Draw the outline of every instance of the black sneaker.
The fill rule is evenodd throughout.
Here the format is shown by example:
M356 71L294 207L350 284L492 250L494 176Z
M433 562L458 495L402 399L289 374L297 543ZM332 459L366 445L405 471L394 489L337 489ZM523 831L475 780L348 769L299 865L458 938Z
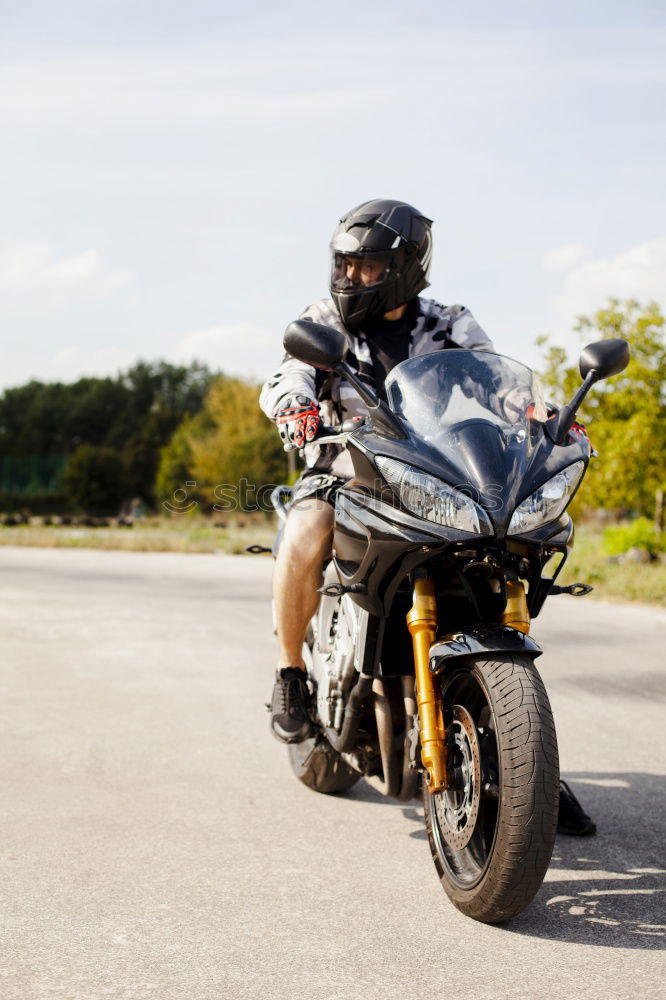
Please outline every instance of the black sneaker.
M306 674L303 669L288 667L277 672L271 705L271 728L274 735L279 741L286 743L296 743L304 741L312 730L312 725L306 709L309 694L306 682Z
M590 836L596 833L596 824L585 812L569 786L565 781L561 780L560 786L559 814L557 832L573 836Z

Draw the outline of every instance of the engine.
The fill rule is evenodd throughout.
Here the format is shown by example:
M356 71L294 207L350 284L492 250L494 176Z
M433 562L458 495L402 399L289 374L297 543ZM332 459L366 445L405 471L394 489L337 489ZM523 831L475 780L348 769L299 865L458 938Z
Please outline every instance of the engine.
M359 610L348 594L341 597L323 597L317 615L313 621L313 640L311 650L312 662L310 674L316 686L317 711L323 726L339 729L342 722L346 694L353 683L355 672L355 653Z

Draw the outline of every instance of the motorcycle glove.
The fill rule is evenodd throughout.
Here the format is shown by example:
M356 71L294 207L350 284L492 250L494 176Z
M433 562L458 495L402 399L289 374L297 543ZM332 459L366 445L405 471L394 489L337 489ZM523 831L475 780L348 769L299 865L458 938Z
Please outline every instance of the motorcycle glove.
M274 419L280 433L285 449L289 450L293 447L302 448L307 441L311 441L316 437L321 421L317 404L314 400L302 395L288 396L280 402L280 408L276 411Z
M572 424L572 426L568 433L568 443L572 443L576 441L580 444L585 443L589 448L591 456L595 457L599 454L594 448L590 439L585 425L577 421Z

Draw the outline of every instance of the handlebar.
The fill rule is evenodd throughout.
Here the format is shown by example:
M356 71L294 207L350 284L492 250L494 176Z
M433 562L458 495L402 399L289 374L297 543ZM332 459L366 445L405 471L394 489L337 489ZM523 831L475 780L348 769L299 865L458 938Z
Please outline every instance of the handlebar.
M325 444L344 443L352 432L363 426L366 422L367 417L361 416L347 419L340 426L321 425L315 437L306 444ZM290 442L284 445L284 450L288 452L293 450L297 450L297 446Z
M340 425L336 427L332 426L322 425L314 440L321 438L343 437L346 438L349 434L363 426L366 422L366 418L362 416L347 419Z

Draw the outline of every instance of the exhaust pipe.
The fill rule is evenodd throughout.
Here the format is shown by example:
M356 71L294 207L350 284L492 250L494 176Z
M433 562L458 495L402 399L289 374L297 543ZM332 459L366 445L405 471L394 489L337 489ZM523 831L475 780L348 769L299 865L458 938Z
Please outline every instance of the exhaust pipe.
M374 698L376 720L383 774L383 779L376 775L366 777L366 781L381 794L403 801L409 801L415 797L419 776L418 770L410 768L411 754L410 732L414 729L417 712L414 677L404 675L401 679L405 711L405 731L402 756L402 768L400 772L394 746L392 712L382 679L362 673L349 696L341 732L331 728L324 729L324 735L335 751L343 753L352 751L355 745L366 699L372 691Z
M393 725L390 701L386 693L383 680L377 677L373 682L372 689L374 696L376 721L383 774L383 779L375 775L366 776L366 781L381 794L390 797L396 797L398 791L399 777L393 742Z
M405 709L405 732L403 748L402 771L400 789L397 795L397 799L404 802L409 801L415 797L419 779L419 772L417 768L411 768L411 733L414 729L417 712L415 689L415 678L411 676L401 676L403 698Z

